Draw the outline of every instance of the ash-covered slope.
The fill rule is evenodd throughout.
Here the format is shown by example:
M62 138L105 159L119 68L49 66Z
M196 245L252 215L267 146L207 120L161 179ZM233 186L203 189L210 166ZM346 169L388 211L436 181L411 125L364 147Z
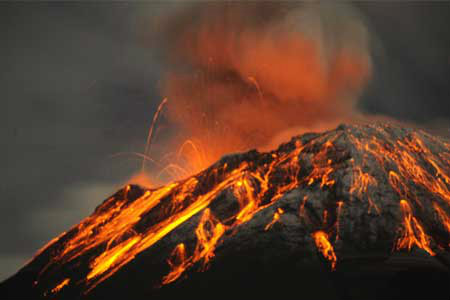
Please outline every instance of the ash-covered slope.
M424 132L383 124L366 126L342 125L334 130L318 134L312 133L299 136L270 153L249 152L225 157L206 170L185 180L152 190L147 190L137 186L127 186L105 201L87 218L49 243L18 273L0 285L0 299L97 299L125 297L132 299L151 299L183 297L196 299L241 297L262 298L290 296L328 299L427 298L450 298L449 279L450 255L450 144Z

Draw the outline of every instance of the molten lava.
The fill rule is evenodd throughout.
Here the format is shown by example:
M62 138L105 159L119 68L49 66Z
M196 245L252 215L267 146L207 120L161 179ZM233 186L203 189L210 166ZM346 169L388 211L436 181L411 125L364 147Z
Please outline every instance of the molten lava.
M58 292L65 286L70 282L70 279L66 278L68 279L65 279L59 284L54 288L50 291L53 293L57 293Z
M318 231L313 234L313 236L314 240L318 249L326 259L330 261L332 270L334 270L336 265L337 258L334 251L333 247L328 239L328 234L322 231Z
M265 226L264 230L269 230L274 224L280 220L280 216L284 213L284 210L280 208L277 208L277 210L274 214L272 221Z
M173 244L169 253L161 253L170 271L160 275L159 286L170 285L194 270L203 271L213 262L218 250L228 237L236 234L248 223L261 218L263 211L272 211L261 227L261 234L273 233L287 226L282 218L290 218L288 224L292 224L292 209L280 205L289 201L298 205L294 212L298 221L309 234L305 242L316 248L316 252L330 262L331 270L339 268L338 257L345 256L345 244L356 239L352 230L362 224L360 220L367 218L373 225L381 221L380 235L373 240L389 241L394 250L409 251L415 247L422 249L432 256L450 250L450 144L421 131L413 131L386 125L341 126L337 130L295 137L291 141L268 153L251 152L227 156L198 174L157 188L144 190L129 185L102 203L91 215L44 247L28 265L42 264L42 257L49 257L36 276L34 286L50 296L74 287L87 294L98 285L112 276L143 253L150 253L157 243ZM192 230L182 234L174 232L188 224L195 224ZM68 265L77 266L77 272L73 273L62 271ZM356 210L367 217L349 218ZM383 229L389 225L396 230ZM278 221L284 226L274 226ZM383 195L378 191L383 186ZM49 281L53 286L46 286Z
M430 238L425 232L423 228L418 221L412 214L411 208L406 200L401 200L400 204L403 215L404 221L404 226L403 233L401 237L397 242L396 248L399 249L407 248L409 251L415 245L420 248L421 248L433 256L435 254L430 247Z

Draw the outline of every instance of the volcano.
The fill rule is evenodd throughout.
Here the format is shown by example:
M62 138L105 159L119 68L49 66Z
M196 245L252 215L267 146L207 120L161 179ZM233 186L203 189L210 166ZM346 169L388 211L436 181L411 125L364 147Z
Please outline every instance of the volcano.
M149 189L134 185L127 185L97 207L91 215L47 244L17 273L0 285L0 299L173 299L181 297L185 299L275 298L286 297L329 299L444 298L450 299L450 142L422 131L386 124L341 125L334 130L321 133L307 133L293 138L274 151L262 153L255 150L226 156L196 175L155 189Z

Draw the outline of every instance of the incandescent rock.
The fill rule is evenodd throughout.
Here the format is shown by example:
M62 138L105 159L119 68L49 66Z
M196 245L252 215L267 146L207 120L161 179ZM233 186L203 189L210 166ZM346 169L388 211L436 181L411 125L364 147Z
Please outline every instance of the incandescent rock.
M268 154L254 151L224 157L209 168L187 179L156 189L148 190L138 186L127 186L102 203L93 214L49 243L20 271L0 285L0 299L102 299L106 298L155 299L173 299L177 297L207 299L295 297L322 299L377 299L384 298L449 299L450 233L450 143L424 132L385 124L363 125L341 125L334 130L322 133L309 133L296 137Z

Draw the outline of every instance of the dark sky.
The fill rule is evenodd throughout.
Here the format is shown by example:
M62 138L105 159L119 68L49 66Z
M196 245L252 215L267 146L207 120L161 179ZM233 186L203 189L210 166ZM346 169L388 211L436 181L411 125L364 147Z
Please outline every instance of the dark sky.
M1 3L0 94L3 105L1 112L1 140L0 157L2 169L0 181L0 236L0 281L12 274L42 245L86 216L105 198L114 192L139 166L140 161L129 157L109 158L114 153L130 151L142 151L151 118L161 98L158 87L163 68L157 41L151 39L146 30L152 19L168 10L168 6L160 3L122 3ZM450 119L450 2L425 2L367 3L354 4L364 17L371 35L374 74L359 103L362 111L426 125L435 123L446 126ZM172 2L170 9L178 5Z

